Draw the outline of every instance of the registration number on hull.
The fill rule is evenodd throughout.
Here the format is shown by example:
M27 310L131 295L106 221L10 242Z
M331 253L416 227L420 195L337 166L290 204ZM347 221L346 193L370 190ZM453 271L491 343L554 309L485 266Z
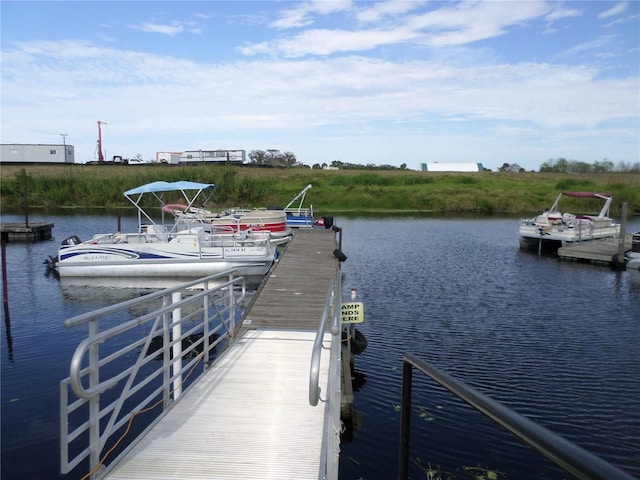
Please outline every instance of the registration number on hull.
M248 254L261 255L265 253L265 248L255 247L250 248L248 247L224 247L224 255L241 255Z

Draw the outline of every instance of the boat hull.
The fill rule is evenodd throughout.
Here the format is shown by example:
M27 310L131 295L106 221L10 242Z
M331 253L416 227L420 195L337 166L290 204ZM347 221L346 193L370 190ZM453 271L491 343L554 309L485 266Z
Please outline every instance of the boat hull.
M519 229L520 246L524 248L538 246L541 242L555 245L559 247L580 242L618 237L621 229L619 225L611 225L604 227L595 227L590 226L578 227L567 227L559 226L543 227L533 224L522 224Z
M627 258L625 267L630 270L639 270L640 272L640 254L635 254L637 255L629 255Z
M61 277L165 277L198 278L218 273L235 268L238 276L249 276L266 275L274 261L238 262L229 261L183 260L179 259L167 260L151 260L139 259L135 261L99 260L85 261L62 261L57 263L56 268Z
M277 258L277 250L270 242L268 235L262 235L257 240L239 239L234 236L207 235L200 232L187 232L176 233L169 241L159 241L152 233L124 235L98 236L91 241L73 245L64 245L59 249L56 267L58 274L62 277L161 277L197 278L236 268L237 275L253 276L266 274Z

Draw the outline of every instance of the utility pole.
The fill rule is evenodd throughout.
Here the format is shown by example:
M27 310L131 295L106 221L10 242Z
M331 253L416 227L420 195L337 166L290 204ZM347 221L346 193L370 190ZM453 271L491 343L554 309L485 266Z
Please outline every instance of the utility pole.
M67 163L67 159L66 142L66 137L69 135L65 133L63 133L59 134L62 136L63 140L64 158L64 163Z

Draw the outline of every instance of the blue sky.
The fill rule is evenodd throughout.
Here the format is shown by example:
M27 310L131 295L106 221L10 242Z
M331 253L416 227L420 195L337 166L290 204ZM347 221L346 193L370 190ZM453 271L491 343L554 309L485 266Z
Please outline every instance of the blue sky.
M281 150L293 152L301 163L405 164L416 171L423 162L479 162L495 170L504 163L516 163L528 170L537 170L545 160L563 158L590 163L607 159L615 164L640 162L640 1L392 1L388 2L336 1L299 2L289 1L1 1L1 143L62 143L61 133L67 133L66 142L75 146L77 163L96 159L97 121L107 122L101 129L105 154L154 160L156 152L207 149Z

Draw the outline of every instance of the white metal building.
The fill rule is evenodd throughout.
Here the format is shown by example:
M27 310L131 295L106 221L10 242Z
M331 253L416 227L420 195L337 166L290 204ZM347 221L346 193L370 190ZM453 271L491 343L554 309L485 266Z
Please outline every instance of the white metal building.
M480 172L484 170L483 164L479 163L465 163L431 162L429 163L422 163L421 171L438 172Z
M75 163L75 154L73 145L51 144L0 144L0 163L50 163L54 164Z

